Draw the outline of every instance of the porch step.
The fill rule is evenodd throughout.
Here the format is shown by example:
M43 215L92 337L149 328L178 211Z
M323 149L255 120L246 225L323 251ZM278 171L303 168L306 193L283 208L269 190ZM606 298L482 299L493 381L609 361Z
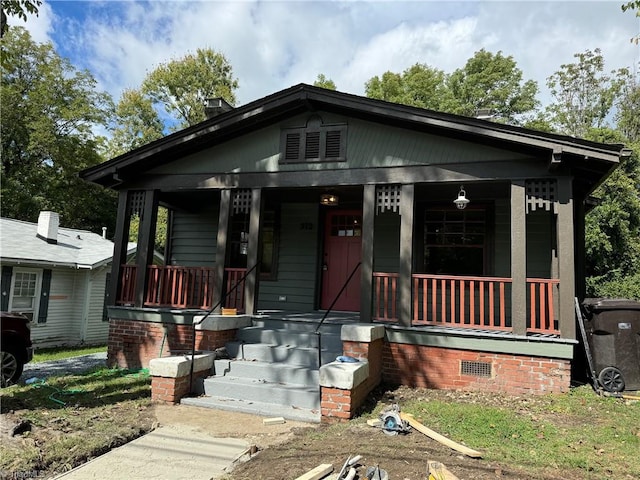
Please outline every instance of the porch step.
M229 360L215 360L214 365L215 378L226 376L231 376L257 380L267 383L277 383L281 384L286 383L297 384L309 386L317 386L319 383L319 371L316 369L311 369L305 366L282 364L277 364L255 361Z
M286 330L293 332L313 334L314 333L320 321L316 319L312 320L305 320L301 319L295 320L285 320L277 318L271 318L264 316L254 317L253 324L256 327L260 327L265 329ZM327 321L321 325L319 331L324 334L333 334L340 335L342 324Z
M249 327L239 330L238 335L238 339L247 343L261 343L281 345L296 345L302 347L307 347L316 348L319 340L319 335L305 331L298 331L285 328L273 328L270 324L269 327L257 326ZM323 348L337 350L342 350L342 342L339 334L332 331L320 331L321 341Z
M204 380L204 395L254 402L264 402L267 398L271 404L310 409L319 409L320 405L319 396L319 385L311 386L299 384L270 382L249 378L245 378L226 375L211 377Z
M288 420L298 421L312 423L320 423L321 417L319 409L309 409L280 405L269 403L249 401L223 397L213 396L205 396L207 397L184 398L181 400L181 404L222 410L247 413L262 416L267 418L272 417L282 417Z
M257 361L273 363L285 363L291 365L305 366L309 368L318 368L318 352L317 348L301 347L294 344L280 345L276 344L256 343L246 343L235 341L226 344L226 349L230 357L242 360ZM336 356L341 355L341 351L323 348L321 354L322 364L328 363L335 360Z

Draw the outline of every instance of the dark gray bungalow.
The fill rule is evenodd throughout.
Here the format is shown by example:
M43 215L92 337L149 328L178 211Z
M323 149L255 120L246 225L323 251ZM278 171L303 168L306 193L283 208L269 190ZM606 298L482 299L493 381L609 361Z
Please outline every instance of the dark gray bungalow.
M253 330L267 316L284 324L320 318L332 305L329 323L383 324L382 378L387 381L443 388L477 388L519 392L566 391L576 338L574 298L584 296L584 220L586 199L618 164L623 145L609 145L380 101L301 84L234 109L222 104L217 116L82 172L84 179L119 191L119 208L110 296L113 343L109 361L125 364L167 354L166 338L180 344L180 325L188 325L217 303L236 281L249 274L222 304L250 318ZM152 243L160 204L170 209L165 266L152 265ZM137 263L125 265L129 221L133 214L141 217ZM125 325L145 325L144 341L133 340ZM148 326L164 324L163 348Z

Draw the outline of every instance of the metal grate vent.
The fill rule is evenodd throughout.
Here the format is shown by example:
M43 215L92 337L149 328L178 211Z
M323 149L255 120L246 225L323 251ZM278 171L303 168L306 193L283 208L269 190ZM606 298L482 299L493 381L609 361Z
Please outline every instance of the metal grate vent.
M463 360L461 363L461 374L464 375L479 377L491 377L492 371L492 367L491 363L482 362L466 361Z

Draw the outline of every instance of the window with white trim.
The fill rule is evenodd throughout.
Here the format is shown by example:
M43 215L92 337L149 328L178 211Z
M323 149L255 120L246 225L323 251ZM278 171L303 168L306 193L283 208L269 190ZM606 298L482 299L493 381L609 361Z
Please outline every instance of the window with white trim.
M39 298L40 280L40 275L38 271L31 271L14 269L13 282L11 293L10 310L24 314L32 321L36 318Z

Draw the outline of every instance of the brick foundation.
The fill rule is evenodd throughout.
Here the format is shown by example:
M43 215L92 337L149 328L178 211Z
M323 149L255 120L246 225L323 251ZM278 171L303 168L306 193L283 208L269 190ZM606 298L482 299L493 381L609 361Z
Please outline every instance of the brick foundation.
M111 367L115 367L132 369L147 368L151 359L183 353L192 351L193 328L189 325L185 325L116 319L110 319L107 364ZM207 330L196 330L196 350L207 351L222 347L228 342L235 340L237 335L237 329L215 331Z
M384 382L425 388L498 392L513 395L555 393L564 393L569 390L571 375L570 360L499 353L490 353L425 346L384 342L382 376ZM487 363L491 365L491 376L461 375L461 362L466 361Z
M151 390L151 399L158 402L175 404L179 403L180 399L187 395L190 390L190 378L188 375L183 377L173 378L168 378L156 376L152 377ZM207 378L210 374L210 371L194 372L193 376L194 384L199 380Z

